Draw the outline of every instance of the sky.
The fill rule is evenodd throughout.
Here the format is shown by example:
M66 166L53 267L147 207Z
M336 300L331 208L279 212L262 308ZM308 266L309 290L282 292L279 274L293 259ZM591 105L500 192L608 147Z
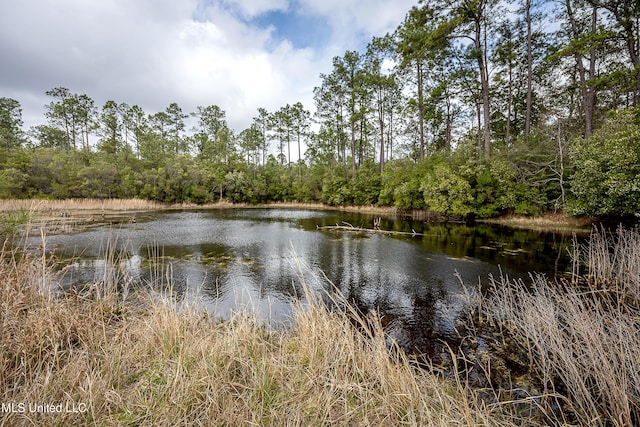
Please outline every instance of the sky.
M307 110L314 111L313 88L320 84L320 73L331 73L331 59L349 50L364 50L373 36L381 36L394 30L417 0L5 0L0 3L0 96L16 99L21 103L25 130L34 125L46 123L44 106L53 100L44 93L54 87L65 87L76 93L90 95L99 109L108 100L141 106L148 115L165 109L170 103L176 102L186 114L195 111L197 106L217 105L226 111L228 125L238 133L249 126L259 107L274 111L285 105L301 101Z

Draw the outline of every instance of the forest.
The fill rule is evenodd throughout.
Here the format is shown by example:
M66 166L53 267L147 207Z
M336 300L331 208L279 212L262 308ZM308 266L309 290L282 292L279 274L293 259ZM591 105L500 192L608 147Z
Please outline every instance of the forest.
M0 97L0 198L139 198L164 202L210 203L220 201L255 203L286 201L322 203L330 205L375 205L424 210L448 216L492 217L507 214L536 215L551 211L580 216L634 216L640 211L640 4L635 0L522 0L506 4L495 0L437 0L415 4L393 33L373 38L364 51L349 51L333 59L330 71L320 74L320 83L314 90L314 112L298 102L271 112L258 107L251 126L240 131L228 128L225 110L214 104L186 112L175 102L162 111L149 112L121 100L110 100L98 107L89 95L58 86L46 92L51 102L44 106L44 123L24 130L20 100Z

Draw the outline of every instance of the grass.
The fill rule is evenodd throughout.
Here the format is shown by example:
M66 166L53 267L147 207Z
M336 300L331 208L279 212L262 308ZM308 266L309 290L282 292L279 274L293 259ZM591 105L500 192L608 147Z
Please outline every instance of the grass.
M0 211L0 238L5 235L13 234L17 232L21 226L25 225L30 221L33 213L22 208L3 212L4 211Z
M640 423L640 318L640 232L636 229L619 229L615 232L594 228L587 244L582 245L574 244L574 269L572 279L550 281L543 276L532 275L530 283L505 277L491 280L492 290L485 298L477 294L475 305L480 313L474 323L488 325L495 333L491 350L513 360L520 358L541 392L540 404L552 424L576 423L580 425L625 426L636 425Z
M530 283L505 277L491 278L492 290L484 294L470 290L469 342L485 340L474 356L451 348L451 371L444 377L436 367L422 365L386 343L383 328L377 316L363 318L338 296L330 305L344 310L329 309L323 301L328 295L308 291L294 310L290 329L274 331L260 324L251 314L240 312L223 322L196 305L186 307L172 297L170 282L163 285L167 292L147 290L128 291L127 277L116 271L84 289L55 296L47 289L55 276L55 259L47 252L28 256L4 247L0 253L0 401L0 425L499 425L638 425L640 414L640 231L619 229L615 233L595 228L587 245L574 244L574 269L572 279L552 280L533 274ZM515 379L516 365L530 376L526 390ZM115 255L104 257L113 267L121 264ZM60 408L62 412L37 410L35 406ZM159 280L164 274L156 270L154 277Z
M84 289L53 297L44 285L54 278L54 261L46 252L26 257L5 248L0 255L0 363L0 402L4 405L0 425L409 425L513 425L514 415L487 407L475 391L465 386L463 379L446 380L415 366L401 353L388 351L378 319L361 320L353 311L329 311L321 301L322 296L310 293L294 312L290 330L272 330L258 324L254 317L240 312L225 322L214 318L197 306L185 307L167 295L141 290L124 295L116 280L105 279ZM36 406L45 404L63 411L31 411Z
M141 199L76 199L56 200L34 199L7 199L5 200L0 200L0 212L15 211L23 210L34 212L62 212L88 210L116 210L120 211L137 210L149 210L162 208L166 205L160 203Z
M110 211L133 211L169 209L203 209L226 208L277 208L323 210L337 210L385 215L386 214L397 214L397 208L372 206L331 206L319 203L281 202L262 204L232 203L227 201L205 204L186 203L170 204L162 203L139 199L78 199L56 200L14 199L0 200L0 212L6 212L23 210L35 212L61 214L60 213L89 211L93 212Z
M565 214L555 213L549 213L539 216L533 216L511 215L495 218L478 220L478 221L495 224L504 225L515 228L546 231L551 231L561 233L575 233L588 235L591 227L595 220L587 217L580 218L576 217L571 217Z

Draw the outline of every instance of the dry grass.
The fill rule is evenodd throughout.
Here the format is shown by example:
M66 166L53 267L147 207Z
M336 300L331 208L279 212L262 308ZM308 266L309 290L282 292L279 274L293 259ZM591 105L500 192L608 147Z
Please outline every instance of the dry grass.
M624 426L637 425L640 421L640 275L640 231L619 228L615 233L595 228L587 245L575 245L574 283L566 280L551 282L542 276L533 276L530 284L504 277L492 281L493 291L478 304L482 317L499 329L503 348L523 353L536 380L547 398L542 404L553 423L577 422L581 425L607 425ZM580 274L584 267L586 275ZM557 404L560 410L552 409Z
M33 199L10 199L8 200L0 200L0 212L7 211L15 211L22 210L32 212L47 212L54 211L61 212L90 210L94 211L107 210L127 211L132 210L151 210L165 208L166 205L156 202L139 199L77 199L55 200Z
M536 230L551 231L562 233L571 233L588 234L594 219L586 217L584 218L571 217L564 214L556 213L549 213L539 216L533 216L509 215L497 218L479 220L479 221L488 223L504 225L515 228Z
M373 206L331 206L319 203L279 202L263 204L232 203L227 201L205 204L186 203L168 204L139 199L78 199L56 200L15 199L0 200L0 212L23 210L33 212L61 212L89 210L94 211L117 211L171 209L209 209L242 208L270 208L324 210L335 210L386 215L393 215L397 213L397 208Z
M390 356L378 321L374 318L374 333L361 332L367 328L353 326L353 315L328 311L318 298L308 293L304 307L297 307L290 331L266 330L250 316L240 313L224 322L212 318L197 307L183 307L167 296L139 291L126 297L110 278L85 290L54 298L46 290L54 274L47 254L22 258L5 248L0 255L0 401L3 405L0 425L355 425L510 425L515 419L497 409L488 410L463 381L446 381L415 367L401 354ZM32 406L45 404L61 406L62 412L32 412Z

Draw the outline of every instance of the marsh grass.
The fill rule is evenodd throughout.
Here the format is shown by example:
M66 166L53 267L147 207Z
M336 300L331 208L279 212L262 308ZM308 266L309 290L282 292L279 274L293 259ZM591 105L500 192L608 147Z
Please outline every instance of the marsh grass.
M37 211L41 212L54 211L65 212L71 210L120 210L124 211L131 210L145 210L158 209L167 206L157 202L139 199L69 199L57 200L35 199L9 199L7 200L0 200L0 212L7 211L17 211L22 210L34 212Z
M496 218L484 219L479 219L480 222L503 225L519 229L533 230L550 231L562 234L568 234L575 233L587 236L595 219L586 217L581 218L571 217L565 214L555 213L548 213L541 216L532 216L508 215Z
M283 202L277 202L262 204L232 203L224 200L216 203L200 204L186 202L174 204L169 204L140 199L67 199L63 200L9 199L0 201L0 212L23 211L46 213L60 213L72 211L89 211L93 212L112 211L137 211L171 209L203 209L254 208L261 209L265 208L286 209L333 210L394 216L399 213L397 208L373 206L333 206L317 203Z
M20 227L25 225L32 219L32 212L23 208L12 210L6 212L0 211L0 238L17 233Z
M613 232L595 227L587 244L574 244L574 270L572 279L551 281L540 275L532 275L530 281L512 280L505 276L491 279L491 292L485 297L475 292L477 315L475 323L488 324L497 332L492 350L514 360L513 354L519 354L542 392L537 397L550 423L563 424L632 426L640 422L640 231L620 228Z
M41 286L43 280L51 282L60 274L51 255L45 251L29 256L5 248L0 259L0 401L4 405L0 425L415 425L512 425L519 419L498 407L488 408L462 377L449 381L417 367L399 351L389 352L378 317L362 318L343 301L334 302L347 310L328 311L321 295L305 286L304 303L296 303L290 330L276 330L262 326L250 313L239 312L222 322L196 304L190 306L174 298L172 293L140 290L124 299L121 286L114 286L122 276L110 276L91 285L53 297L50 288ZM62 405L63 412L31 412L31 405ZM156 278L171 276L157 267ZM114 254L112 264L119 265Z

